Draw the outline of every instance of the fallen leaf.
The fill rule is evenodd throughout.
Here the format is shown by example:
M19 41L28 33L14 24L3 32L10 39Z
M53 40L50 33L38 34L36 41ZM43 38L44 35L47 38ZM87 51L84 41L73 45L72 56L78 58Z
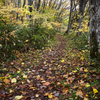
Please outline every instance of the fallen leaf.
M61 62L64 62L64 60L61 60Z
M59 100L58 97L53 98L55 99L51 99L54 100Z
M65 78L68 78L68 74L62 76Z
M47 82L43 80L44 81L40 81L43 83Z
M87 74L83 74L84 78L87 78Z
M22 62L21 65L24 65L26 63Z
M91 86L90 85L89 83L88 83L87 82L85 86L86 88Z
M93 90L94 93L98 93L98 91L95 87Z
M25 40L25 42L28 42L30 40Z
M35 97L39 97L39 94L36 94Z
M53 97L52 93L51 92L48 96L48 98L52 99Z
M88 70L86 69L84 69L84 72L88 72Z
M30 83L31 81L27 79L27 82Z
M17 82L16 78L12 78L11 83L16 83Z
M10 89L10 91L8 92L12 93L14 91Z
M35 87L30 87L30 89L35 89Z
M83 66L81 69L80 67L80 71L84 71L84 70Z
M26 76L24 73L23 78L27 78L27 74Z
M6 83L4 84L9 84L10 82L10 80L5 78L3 81Z
M81 90L77 90L76 93L76 95L81 97L82 99L83 97L83 92Z
M88 98L84 97L84 100L90 100Z
M22 97L24 96L20 95L22 96L17 96L13 99L18 100L22 99Z
M44 61L44 64L46 64L46 61Z
M17 73L20 73L22 71L17 71Z
M50 82L47 82L43 83L44 86L46 86L50 85Z
M59 92L53 95L57 96L55 97L57 97L61 94Z
M76 70L72 71L72 72L76 73L78 71Z
M68 89L64 89L63 92L64 93L66 94L68 91Z
M48 96L50 94L48 92L44 94L44 96Z

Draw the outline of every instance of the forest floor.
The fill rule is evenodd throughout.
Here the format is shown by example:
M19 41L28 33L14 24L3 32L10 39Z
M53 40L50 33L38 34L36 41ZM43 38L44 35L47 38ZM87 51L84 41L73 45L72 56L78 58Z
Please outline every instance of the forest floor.
M42 50L36 50L32 49L27 53L17 53L17 55L18 59L13 61L9 63L2 63L2 66L0 72L1 76L0 77L0 100L100 100L100 70L96 64L94 69L94 63L91 64L82 55L82 52L78 52L80 51L71 48L71 43L70 45L69 39L67 39L63 36L59 34L55 35L56 41L52 43L50 47L47 47Z

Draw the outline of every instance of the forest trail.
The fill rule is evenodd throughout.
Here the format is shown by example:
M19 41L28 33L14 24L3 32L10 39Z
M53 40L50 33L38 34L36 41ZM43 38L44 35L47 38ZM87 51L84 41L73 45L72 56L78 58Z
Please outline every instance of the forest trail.
M88 96L86 96L87 92L86 87L88 87L90 85L88 81L87 80L88 71L86 68L82 67L81 66L81 65L83 61L77 60L79 59L74 58L74 56L70 58L68 55L69 50L68 49L68 45L66 45L66 44L68 40L61 35L59 34L58 34L54 37L57 38L59 42L56 43L55 46L50 46L43 50L32 50L27 53L19 54L17 55L19 59L12 62L6 65L4 63L5 68L7 68L7 71L2 75L5 75L5 77L9 77L9 79L7 79L3 80L2 87L0 87L0 94L1 100L76 100L83 100L83 98L87 98L85 99L88 100ZM95 71L92 70L91 73L93 74ZM91 75L89 78L93 78ZM80 66L80 68L78 67L75 66ZM9 73L5 73L7 72L9 72Z

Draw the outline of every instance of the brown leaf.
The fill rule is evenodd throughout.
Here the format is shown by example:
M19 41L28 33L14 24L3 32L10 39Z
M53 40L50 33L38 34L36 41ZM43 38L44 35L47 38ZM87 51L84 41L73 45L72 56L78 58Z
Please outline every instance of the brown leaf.
M83 97L83 92L81 90L77 90L76 95L81 97L82 99Z
M42 84L45 86L49 86L50 84L50 82L46 82Z
M51 100L59 100L58 97L56 97Z

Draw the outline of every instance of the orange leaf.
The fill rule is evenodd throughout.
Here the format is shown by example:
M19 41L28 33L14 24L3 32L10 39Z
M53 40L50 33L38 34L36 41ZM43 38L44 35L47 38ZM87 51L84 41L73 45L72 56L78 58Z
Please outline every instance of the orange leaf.
M48 92L44 94L44 96L48 96L50 94Z
M7 79L2 80L6 83L4 84L9 84L11 82L9 81L11 80Z

